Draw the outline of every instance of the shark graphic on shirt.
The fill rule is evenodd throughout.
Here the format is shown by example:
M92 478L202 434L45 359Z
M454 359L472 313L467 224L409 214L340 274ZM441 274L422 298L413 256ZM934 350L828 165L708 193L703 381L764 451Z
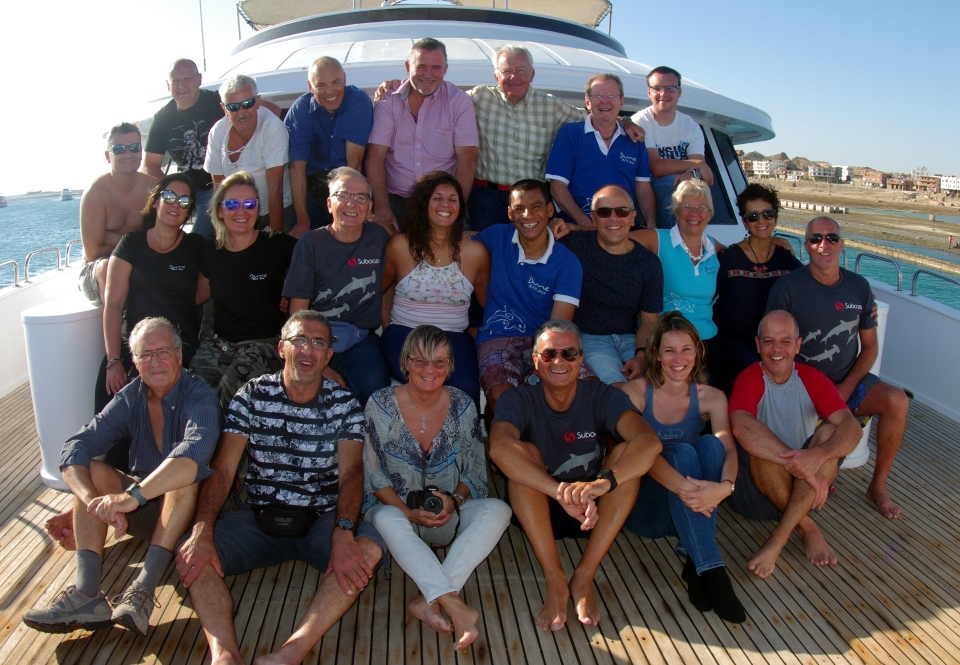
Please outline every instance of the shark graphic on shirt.
M589 468L589 463L600 456L600 451L598 446L595 450L590 453L579 455L571 454L569 459L557 468L553 473L554 476L570 472L579 467L583 466L584 474Z

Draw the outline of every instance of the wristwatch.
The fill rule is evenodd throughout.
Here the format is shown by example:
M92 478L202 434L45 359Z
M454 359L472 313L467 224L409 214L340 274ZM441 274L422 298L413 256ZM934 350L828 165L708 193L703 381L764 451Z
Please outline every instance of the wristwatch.
M134 498L138 503L141 507L146 506L148 502L143 496L140 490L139 482L134 482L130 487L125 490L125 492Z
M693 169L688 169L688 172L692 172L695 178L703 180L702 179L702 174L700 170L695 168L691 168Z
M354 522L348 518L341 518L337 520L336 525L338 528L346 531L355 532L356 526Z
M613 472L611 469L601 469L596 475L596 479L603 479L607 480L610 484L610 491L615 490L618 484Z

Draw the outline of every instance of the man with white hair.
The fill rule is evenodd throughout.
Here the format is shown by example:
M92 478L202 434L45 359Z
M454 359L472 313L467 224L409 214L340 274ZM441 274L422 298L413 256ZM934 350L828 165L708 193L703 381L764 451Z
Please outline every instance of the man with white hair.
M219 438L222 419L219 401L211 387L182 368L182 341L172 322L159 316L142 319L130 333L130 346L139 377L127 384L91 422L63 445L60 467L64 481L74 495L73 518L77 549L75 582L60 592L48 606L25 611L23 622L42 632L64 633L79 629L96 630L117 623L145 636L155 602L155 589L171 558L178 540L190 527L198 496L198 483L213 473L209 465ZM100 589L104 548L108 526L114 526L116 539L127 533L150 543L140 574L122 594L113 600L113 611ZM107 453L123 439L130 439L129 475L95 459Z
M287 172L289 136L283 122L270 111L262 107L255 77L238 74L225 81L220 88L221 107L226 115L214 125L209 134L204 169L211 175L214 185L218 185L227 176L240 171L247 171L254 177L259 195L259 223L278 232L286 230L284 222L288 211L292 227L293 213L290 183Z
M347 78L341 63L333 57L323 56L313 62L308 71L308 92L300 96L291 106L284 121L289 134L290 181L297 223L289 233L298 238L305 232L329 224L331 219L325 204L328 196L327 178L331 170L345 166L360 170L373 122L372 102L367 94L355 86L347 85Z

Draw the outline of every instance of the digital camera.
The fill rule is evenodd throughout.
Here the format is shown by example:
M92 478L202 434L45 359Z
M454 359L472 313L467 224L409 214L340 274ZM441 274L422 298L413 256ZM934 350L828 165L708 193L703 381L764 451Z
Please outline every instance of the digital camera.
M415 490L408 492L406 500L406 505L412 509L420 509L437 514L443 510L443 501L432 493L440 490L436 486L428 485L422 490Z

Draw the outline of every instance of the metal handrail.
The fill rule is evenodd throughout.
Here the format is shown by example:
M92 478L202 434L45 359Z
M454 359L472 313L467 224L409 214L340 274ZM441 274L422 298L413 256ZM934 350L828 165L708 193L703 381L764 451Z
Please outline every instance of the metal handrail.
M19 274L19 266L16 261L11 259L0 262L0 267L3 267L7 265L14 265L14 287L18 288L20 287Z
M61 252L59 248L55 246L52 246L31 252L26 256L24 270L25 283L30 283L29 268L30 262L33 257L45 253L53 251L57 253L57 271L62 270L61 263Z
M912 286L910 295L914 297L918 296L918 279L921 273L936 277L942 280L946 281L955 285L960 286L960 281L943 275L939 273L922 268L918 268L914 274L912 280Z
M64 267L67 268L71 267L70 255L70 251L73 246L79 243L82 243L82 239L78 238L70 241L66 244L65 255L65 263Z
M896 260L883 256L867 252L861 252L857 254L855 261L855 272L859 274L859 267L861 258L867 257L883 261L891 264L897 269L897 292L903 291L902 285L903 283L903 273L900 265Z

